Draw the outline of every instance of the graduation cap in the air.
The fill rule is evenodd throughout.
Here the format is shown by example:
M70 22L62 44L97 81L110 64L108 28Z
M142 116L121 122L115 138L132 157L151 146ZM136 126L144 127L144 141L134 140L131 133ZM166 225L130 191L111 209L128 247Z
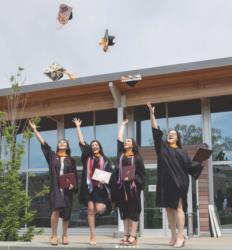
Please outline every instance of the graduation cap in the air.
M115 43L115 36L109 35L108 30L109 29L106 29L104 37L102 37L99 43L99 44L102 48L104 52L107 52L108 51L108 47L111 46L113 46Z
M72 19L73 18L72 7L69 6L65 4L60 4L57 18L58 22L62 25L64 25L68 23L68 21Z
M60 80L63 76L65 71L66 71L63 67L56 63L54 63L46 70L45 70L44 74L48 76L48 77L54 81Z
M137 84L137 82L141 80L142 78L140 74L136 75L131 76L133 75L123 76L121 78L121 82L123 82L127 84L128 86L133 87Z
M67 76L70 80L74 80L77 78L74 75L68 72L67 71L67 70L58 64L57 63L53 63L44 73L46 75L51 79L54 81L60 80L64 75L68 75Z

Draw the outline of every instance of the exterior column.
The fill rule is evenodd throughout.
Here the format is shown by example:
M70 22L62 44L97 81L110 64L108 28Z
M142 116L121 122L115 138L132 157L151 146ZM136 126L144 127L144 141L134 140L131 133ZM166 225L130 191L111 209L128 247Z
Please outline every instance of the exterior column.
M203 170L201 175L198 180L198 197L199 205L198 203L199 213L199 220L200 224L199 227L200 235L209 235L209 219L208 204L214 204L213 187L213 172L212 159L211 157L209 158L207 166ZM210 107L210 103L208 98L205 98L201 99L202 121L202 129L203 143L207 143L210 149L211 147L212 149L211 133L211 122Z
M193 212L192 195L192 178L193 177L189 176L189 188L187 196L188 207L187 211L188 221L188 236L191 237L193 236Z
M118 228L117 237L121 237L122 236L124 231L124 227L123 222L120 217L119 208L118 210ZM124 108L121 106L117 108L117 114L118 128L118 130L123 120L123 116Z
M63 115L55 118L57 118L57 139L59 140L65 137L64 121L64 117Z
M134 109L132 108L127 108L126 112L126 116L128 120L127 133L127 137L132 138L134 138L135 134L134 127L135 129L134 122Z

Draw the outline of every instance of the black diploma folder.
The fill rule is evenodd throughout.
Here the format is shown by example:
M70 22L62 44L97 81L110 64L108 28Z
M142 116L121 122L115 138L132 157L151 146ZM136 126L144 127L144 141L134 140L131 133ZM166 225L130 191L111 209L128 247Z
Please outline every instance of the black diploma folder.
M208 160L212 153L212 150L205 148L200 147L197 151L193 158L193 161L196 161L201 163L206 160Z

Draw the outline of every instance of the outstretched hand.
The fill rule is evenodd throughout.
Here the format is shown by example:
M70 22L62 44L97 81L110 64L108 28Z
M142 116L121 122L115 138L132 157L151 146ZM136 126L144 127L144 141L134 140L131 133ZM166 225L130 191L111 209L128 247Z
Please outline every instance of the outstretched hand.
M74 119L72 120L76 126L76 127L80 127L82 123L82 119L81 121L80 119L75 117L76 118L72 118Z
M33 131L37 129L37 128L34 122L30 120L28 121L29 125Z
M149 109L150 113L154 114L155 110L155 106L152 106L150 102L147 102L147 105Z
M128 123L128 119L124 119L122 123L122 125L126 125Z

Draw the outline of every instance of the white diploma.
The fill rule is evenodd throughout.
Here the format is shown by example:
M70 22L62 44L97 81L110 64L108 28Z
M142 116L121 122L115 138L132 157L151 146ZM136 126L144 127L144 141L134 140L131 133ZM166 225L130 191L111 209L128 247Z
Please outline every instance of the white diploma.
M94 180L98 181L102 183L108 184L110 180L110 178L112 173L102 170L96 168L92 177L92 180Z

